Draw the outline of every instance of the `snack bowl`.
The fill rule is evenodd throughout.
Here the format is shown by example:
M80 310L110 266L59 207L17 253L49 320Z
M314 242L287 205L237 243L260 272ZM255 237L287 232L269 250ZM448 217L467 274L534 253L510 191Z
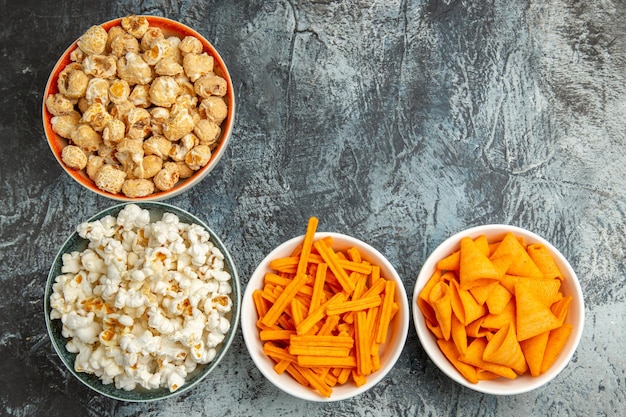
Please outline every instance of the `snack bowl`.
M145 19L151 28L159 28L165 37L193 37L201 41L202 51L214 60L212 74L224 80L221 92L203 93L212 96L208 102L222 98L219 106L201 106L202 97L194 92L194 85L185 72L167 77L161 75L169 74L169 68L154 72L158 61L149 61L153 79L144 85L153 88L157 77L166 80L155 89L156 105L147 89L134 91L139 86L132 77L127 90L114 102L110 87L108 96L103 98L102 90L95 87L83 91L86 80L96 78L105 79L113 86L113 80L120 80L120 59L127 59L122 53L119 58L111 53L111 39L107 41L106 51L99 55L95 53L89 56L110 56L117 59L117 75L105 75L106 66L94 58L88 66L79 46L80 38L74 41L63 53L52 69L43 94L42 117L45 136L55 158L67 174L82 186L101 196L120 201L160 201L176 196L201 182L216 166L226 151L233 129L235 117L235 99L232 80L225 63L215 47L203 36L189 26L167 18L147 15L134 17ZM171 88L172 79L177 79L178 96L196 94L197 103L190 107L195 127L189 133L196 138L179 139L179 133L163 134L164 124L182 126L181 118L189 125L189 117L175 118L173 109L183 104L172 104L171 96L163 97ZM154 172L155 160L140 162L141 156L158 155L162 158L161 166L168 162L184 163L195 139L195 145L208 145L210 152L205 148L197 149L189 160L191 165L181 166L154 182L155 176L149 176ZM119 189L120 174L115 171L113 177L109 171L96 185L96 173L101 164L91 160L86 168L84 155L88 158L93 155L101 156L105 163L112 165L126 173L125 180L134 180ZM167 137L171 143L171 148L147 151L145 143L151 136ZM111 128L105 133L104 126L111 117L124 121L125 131L121 140L118 129ZM60 99L52 115L46 101L68 91L70 103ZM117 18L98 25L108 33L113 28L120 28L123 18ZM77 87L70 83L71 72L64 72L70 65L79 65L82 74L75 76ZM144 150L121 145L127 139L144 140ZM135 112L136 117L128 117L129 107L145 109L150 112L150 121L146 123L145 113ZM80 155L77 149L68 150L65 163L62 151L69 145L77 145L84 153ZM217 126L204 124L198 131L198 118L213 120ZM219 108L220 116L206 116L208 107L212 109ZM76 131L77 124L90 126L94 129L82 128L80 135ZM158 57L164 47L160 45L152 50ZM136 179L149 179L153 185L143 182L137 183ZM66 114L75 112L79 115L73 119ZM136 55L145 57L146 51L140 50ZM161 113L151 113L157 107ZM174 132L180 128L176 127L167 131ZM136 68L131 65L127 60L128 68ZM141 45L142 37L136 40ZM110 177L117 178L111 183Z
M332 387L331 397L325 397L311 388L301 385L286 372L279 374L274 371L275 362L264 353L257 323L259 319L253 298L253 293L263 288L266 273L271 272L270 263L274 259L288 257L302 242L304 235L293 238L281 244L269 253L260 263L251 276L243 296L241 324L243 337L248 351L258 369L271 383L284 392L294 397L314 402L329 402L343 400L359 395L372 388L390 372L401 354L406 340L410 318L408 302L402 280L390 262L378 251L366 243L355 238L343 234L328 232L316 232L313 240L332 238L332 249L337 252L346 250L352 247L358 248L364 260L380 267L380 276L395 282L395 300L399 308L389 325L388 335L385 343L380 345L380 368L366 377L366 382L360 386L351 381Z
M104 249L95 247L93 237L83 238L78 230L72 233L63 244L55 257L49 272L44 293L44 314L48 334L54 349L69 372L82 383L97 393L118 400L132 402L149 402L178 395L196 386L214 370L227 353L235 337L239 321L241 294L239 278L234 262L225 246L214 232L201 220L185 210L159 202L121 203L102 211L80 224L103 222L111 226L123 210L127 213L131 205L149 213L149 228L160 222L171 221L177 217L179 228L183 224L198 226L207 233L201 232L208 240L201 240L211 248L204 265L211 265L211 271L201 273L202 284L192 274L182 273L177 274L174 266L163 267L160 277L148 275L142 282L132 284L131 272L138 270L146 271L148 255L142 257L140 250L127 251L139 255L140 262L128 267L116 293L105 296L102 290L108 279L114 280L109 262L105 274L94 273L81 256L78 268L65 258L68 254L85 253L89 248L101 254ZM229 323L220 322L220 339L209 347L209 341L215 331L205 326L194 340L207 356L191 365L192 338L181 338L196 318L208 323L209 308L216 309L216 293L225 294L231 300L218 316ZM137 373L140 366L123 362L134 358L137 364L144 364L143 375L162 373L154 380L158 386L145 387L139 383L134 387L118 385L114 379L106 382L91 369L84 369L85 358L90 355L90 366L102 369L110 365L118 372L106 371L107 375ZM176 297L173 293L181 294L193 282L196 290L186 296L187 302L180 303L185 309L176 313L166 311ZM142 286L134 292L145 294L144 301L131 308L119 296L131 294L133 285ZM68 328L77 328L69 322L77 318L74 313L78 314L80 321L92 314L93 327L80 327L68 335ZM155 310L179 326L165 330L159 323L151 321ZM170 365L187 367L177 382L164 374ZM128 228L121 227L116 235L107 234L102 242L123 235ZM60 303L52 298L63 297L64 311L58 310ZM213 270L219 270L223 274L219 284ZM61 276L69 276L68 284L59 284ZM85 340L88 349L75 349ZM189 238L184 238L188 253L191 247ZM131 312L138 312L131 318L120 319ZM127 346L122 340L130 332L134 337L126 339ZM177 255L177 263L182 264L183 255ZM197 298L190 308L189 301L193 296ZM143 244L144 248L156 248L151 244ZM145 345L135 344L138 340L146 341ZM82 339L87 332L91 340ZM155 288L167 282L168 287ZM116 245L106 244L109 249Z
M516 226L496 224L473 227L455 234L444 241L432 252L423 265L417 277L412 299L413 319L417 334L421 344L429 357L442 372L456 382L478 392L495 395L512 395L524 393L538 388L555 379L571 360L580 341L584 325L584 301L582 291L576 274L564 255L545 239L530 231ZM513 233L516 237L521 238L528 244L542 244L549 252L564 278L559 289L564 297L568 296L572 297L564 323L572 325L572 330L557 358L549 369L537 376L532 376L527 372L512 379L501 377L495 379L483 380L473 383L464 377L446 357L438 345L436 336L428 329L425 317L418 305L418 297L437 268L438 261L459 250L461 238L468 237L474 239L484 234L489 242L499 241L508 233Z

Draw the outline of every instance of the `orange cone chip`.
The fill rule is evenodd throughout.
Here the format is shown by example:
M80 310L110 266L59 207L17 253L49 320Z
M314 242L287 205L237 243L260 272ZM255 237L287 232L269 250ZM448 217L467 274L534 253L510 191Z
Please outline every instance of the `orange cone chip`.
M431 277L424 288L421 291L418 297L417 302L419 308L426 319L428 321L433 324L436 323L436 316L434 311L432 307L429 302L429 295L434 285L438 283L440 279L441 275L441 271L437 270Z
M462 362L458 359L460 355L453 341L447 341L440 339L437 342L441 350L446 357L465 378L469 381L473 383L478 383L477 371L475 367Z
M555 278L563 281L563 276L547 248L541 244L530 244L527 248L527 252L544 276L544 278Z
M504 287L499 283L495 285L486 301L489 312L494 314L498 314L502 312L513 296L505 287Z
M515 335L515 332L511 326L507 325L498 331L487 344L484 351L483 360L510 367L518 374L523 374L527 369L527 365L523 353Z
M501 276L489 259L476 245L472 239L466 237L461 239L460 260L460 269L459 276L461 289L468 289L474 286L491 282L493 280L498 280Z
M430 298L429 300L434 310L444 338L444 339L449 341L451 329L451 318L452 314L451 297L451 291L449 286L443 283L436 284L430 294Z
M542 300L538 299L533 292L529 291L525 283L517 282L515 288L516 312L516 322L517 340L522 341L560 326L560 323L558 319L545 304Z
M455 313L465 326L485 314L487 310L485 306L478 303L469 291L460 289L455 281L451 282L452 294L452 300L458 300L461 305L456 305L456 301L452 305L454 310L456 307Z
M541 278L544 276L528 254L525 249L513 233L507 233L507 234L491 257L491 259L494 259L504 255L510 255L513 257L513 261L506 272L512 275Z
M417 298L417 304L424 317L426 326L435 337L441 351L455 368L471 383L503 377L513 379L525 373L535 377L542 374L554 364L572 332L572 326L565 323L572 297L563 295L561 288L563 277L550 253L545 246L538 244L526 244L525 239L508 232L501 240L489 242L484 235L475 238L463 237L460 242L460 249L438 260L435 271Z
M565 324L560 327L551 331L548 340L541 368L541 373L546 372L553 364L555 362L566 343L573 329L573 326L569 324Z
M459 360L470 365L472 365L483 370L489 371L497 375L510 379L514 379L518 376L511 368L511 367L485 361L483 358L484 352L488 342L482 338L475 339L468 347L465 354L461 354Z
M532 376L536 376L540 375L543 360L546 347L548 342L549 332L545 332L520 342L521 347Z

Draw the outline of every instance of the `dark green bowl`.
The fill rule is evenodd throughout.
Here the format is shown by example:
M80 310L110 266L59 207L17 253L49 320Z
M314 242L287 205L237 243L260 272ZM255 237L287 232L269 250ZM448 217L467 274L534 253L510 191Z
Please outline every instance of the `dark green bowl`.
M193 215L179 208L164 203L154 202L137 202L117 205L104 210L87 220L91 222L102 218L108 215L115 216L128 204L135 204L141 208L149 211L152 222L160 220L165 212L176 214L181 222L198 224L205 228L210 235L212 243L224 254L224 269L231 274L232 299L233 305L231 312L227 316L231 323L229 331L218 350L216 357L208 364L200 365L191 373L187 376L185 384L174 392L170 392L168 388L146 389L140 387L130 391L116 388L114 384L104 384L97 376L88 373L75 371L74 366L76 354L68 352L65 347L67 340L62 334L62 324L60 319L51 320L50 315L51 311L50 298L56 277L61 274L62 260L62 254L74 251L82 251L87 248L88 240L81 238L75 230L64 243L55 258L47 278L44 297L44 312L47 329L54 348L60 358L67 368L74 376L88 387L101 394L117 400L133 402L145 402L158 400L178 395L194 387L218 366L219 362L226 354L235 336L239 321L240 313L241 296L240 283L234 262L225 246L212 230L202 221Z

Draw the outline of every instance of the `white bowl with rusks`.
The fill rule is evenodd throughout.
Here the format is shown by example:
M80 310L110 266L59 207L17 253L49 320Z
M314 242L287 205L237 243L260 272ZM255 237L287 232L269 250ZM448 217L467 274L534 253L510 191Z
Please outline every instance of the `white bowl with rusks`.
M242 331L247 348L254 362L263 376L279 389L292 396L310 401L325 402L338 401L356 396L372 388L389 374L402 352L406 338L410 319L407 299L402 280L392 265L380 252L361 240L343 234L328 232L316 232L313 240L332 239L331 249L335 252L340 252L357 247L364 261L379 267L381 277L394 283L395 303L397 303L397 311L389 324L386 340L379 345L379 369L371 373L358 385L350 379L345 383L331 386L332 392L324 396L317 390L299 383L286 371L279 374L275 369L276 362L264 353L264 342L260 337L259 316L254 300L255 292L263 289L266 274L275 272L271 265L273 260L288 257L302 244L305 235L288 240L271 251L260 263L250 278L242 301ZM364 312L359 318L366 317ZM331 310L326 311L331 314Z

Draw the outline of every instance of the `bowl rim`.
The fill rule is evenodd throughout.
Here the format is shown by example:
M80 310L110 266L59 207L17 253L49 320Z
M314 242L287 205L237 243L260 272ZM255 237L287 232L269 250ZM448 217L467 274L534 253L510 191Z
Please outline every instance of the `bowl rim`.
M101 196L121 202L161 201L172 198L186 191L204 179L218 164L225 153L233 133L237 107L233 82L229 70L217 48L204 36L191 27L181 22L163 16L138 14L137 17L145 17L151 25L156 24L160 26L170 28L171 32L190 34L199 39L203 45L204 51L212 55L219 70L219 75L226 79L228 90L224 98L227 102L228 108L227 116L222 125L222 135L219 144L212 152L209 162L190 177L180 181L171 189L166 191L156 191L152 194L142 197L127 197L123 193L115 194L99 189L87 176L79 171L71 169L64 164L61 157L62 147L56 143L68 141L52 131L50 119L54 116L48 112L45 102L49 95L57 91L56 81L60 72L70 63L69 56L71 52L77 48L78 38L73 41L62 53L50 72L44 88L41 108L43 131L47 143L54 157L61 167L72 179L83 187ZM118 17L96 25L108 30L113 26L120 25L123 17Z
M578 346L583 333L585 316L584 298L578 277L564 255L548 241L532 231L516 226L505 224L488 224L473 227L460 231L443 240L427 258L419 272L415 284L411 304L413 315L413 321L420 344L436 367L454 381L466 387L478 392L495 395L515 395L525 393L543 386L552 380L568 365ZM489 234L503 236L508 232L524 236L528 243L542 243L555 258L557 265L568 278L564 282L569 294L573 296L573 300L565 322L570 323L575 322L572 333L557 360L547 372L536 377L525 375L519 376L513 380L507 380L500 378L493 380L481 380L477 384L473 384L465 379L448 360L439 349L435 341L435 337L425 325L423 316L417 304L417 299L420 292L436 268L436 262L459 248L461 238L467 236L471 238L475 238L483 234L490 238Z
M276 374L273 369L273 363L261 350L258 330L256 326L257 315L252 298L253 291L261 287L262 279L265 272L270 271L269 263L272 259L288 255L296 246L302 242L304 235L294 237L282 243L269 252L259 264L251 275L242 298L241 319L242 332L246 348L257 368L265 378L282 391L296 398L316 402L334 402L354 397L372 388L386 376L392 370L403 351L406 343L410 318L410 312L406 290L400 276L388 259L372 246L356 238L344 234L332 232L316 232L314 239L332 237L334 241L333 248L355 246L365 250L361 252L364 259L375 257L380 258L376 260L381 267L381 276L386 270L385 279L393 279L396 283L396 299L400 308L396 326L397 348L390 351L382 351L389 355L381 356L381 368L367 377L367 383L359 387L351 385L334 387L330 398L324 397L314 390L301 386L289 376Z
M166 203L154 201L144 201L140 202L127 202L111 206L100 211L82 222L91 222L102 218L109 214L116 215L126 206L134 204L143 209L154 210L161 210L157 215L162 217L165 212L176 214L180 219L180 214L190 218L195 223L203 227L210 235L211 240L220 250L231 275L231 296L233 305L229 331L224 339L216 356L211 362L199 366L186 379L185 384L172 393L166 388L161 387L153 390L149 390L139 387L134 390L128 391L116 388L114 384L104 385L101 380L93 375L82 372L77 372L74 368L74 363L70 361L66 355L75 358L76 354L67 352L65 345L53 335L53 321L50 317L51 308L50 297L57 274L55 274L55 265L62 261L63 250L75 239L85 245L88 241L80 237L75 230L67 237L56 254L49 270L44 290L43 311L47 334L58 358L69 372L79 381L90 389L106 397L121 401L138 403L156 401L177 396L192 389L207 377L219 364L227 354L237 334L241 313L241 285L235 262L224 244L210 227L203 221L191 213L181 208ZM143 392L149 397L136 397L123 394ZM106 386L119 395L107 392Z

